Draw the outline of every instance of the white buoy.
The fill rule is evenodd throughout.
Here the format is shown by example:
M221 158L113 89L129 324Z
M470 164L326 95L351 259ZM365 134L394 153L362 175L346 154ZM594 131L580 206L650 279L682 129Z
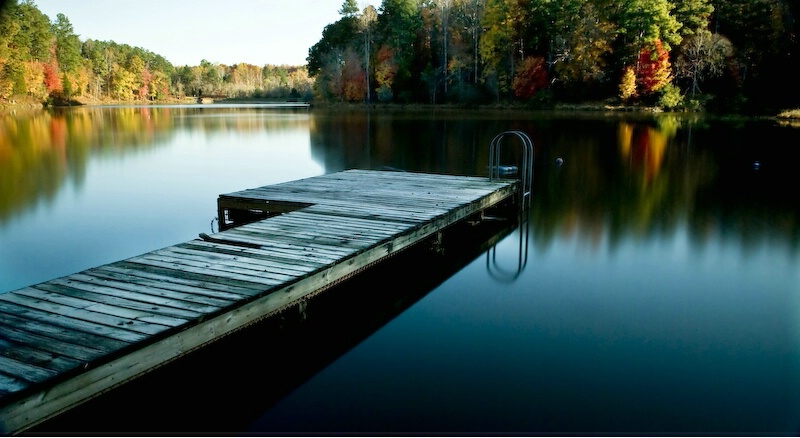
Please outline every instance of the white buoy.
M564 160L560 157L559 156L556 160L556 165L559 166L563 165Z

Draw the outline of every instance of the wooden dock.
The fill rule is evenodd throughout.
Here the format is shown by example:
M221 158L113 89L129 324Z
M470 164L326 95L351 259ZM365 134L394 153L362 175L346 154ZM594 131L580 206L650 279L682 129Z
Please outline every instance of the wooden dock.
M218 199L220 232L193 240L0 295L0 432L17 434L53 416L252 323L303 302L314 295L409 246L430 238L449 226L504 201L513 200L520 189L517 181L490 182L487 178L392 172L353 170L222 195Z

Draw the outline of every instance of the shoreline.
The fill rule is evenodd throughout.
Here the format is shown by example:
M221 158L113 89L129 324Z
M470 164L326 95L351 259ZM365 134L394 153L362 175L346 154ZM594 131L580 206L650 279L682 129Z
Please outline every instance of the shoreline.
M154 101L129 101L101 100L81 98L73 100L71 104L48 105L28 99L0 102L0 114L37 111L52 108L90 107L124 105L136 106L177 105L253 104L266 103L307 103L313 108L342 111L357 111L370 110L380 112L412 112L444 110L448 111L485 112L505 111L538 113L543 112L565 113L630 114L652 115L657 114L692 115L703 115L717 117L769 118L794 125L800 121L800 109L786 109L770 114L751 115L734 113L728 114L720 114L701 111L666 111L656 106L628 105L599 102L569 103L559 103L546 107L533 107L529 104L517 102L506 102L487 104L475 104L375 103L353 102L325 102L297 100L258 98L221 98L205 97L199 103L197 98L187 97L182 99L173 99Z

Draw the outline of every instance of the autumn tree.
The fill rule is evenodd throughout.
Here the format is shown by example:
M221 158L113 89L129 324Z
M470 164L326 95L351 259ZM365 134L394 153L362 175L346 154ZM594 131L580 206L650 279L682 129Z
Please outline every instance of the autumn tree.
M51 49L50 61L42 64L44 78L43 76L44 85L49 96L58 95L63 91L63 86L58 62L55 53L55 44Z
M628 66L624 69L619 88L619 96L622 101L627 102L638 96L636 81L636 77L635 68Z
M531 98L537 92L547 87L548 79L546 65L544 58L531 56L526 58L519 63L512 84L515 95L520 98L527 99Z
M640 53L637 65L636 80L641 95L651 95L670 83L672 79L671 64L669 60L669 53L660 40L656 40L654 43L643 48Z
M392 49L388 45L383 45L378 51L376 55L375 78L378 87L376 90L378 95L378 99L383 102L387 102L393 100L393 94L392 90L397 72L397 67Z
M344 54L344 65L342 69L342 91L344 99L350 101L361 101L365 100L367 87L365 70L361 64L361 57L352 49L347 49Z
M47 98L48 92L45 83L45 75L44 64L41 62L33 60L27 61L23 64L23 82L25 88L22 92L36 99L43 101Z
M3 68L0 72L0 91L4 97L8 98L15 94L27 94L38 99L42 99L47 95L43 82L44 64L50 61L52 47L54 38L50 30L50 23L47 17L38 10L33 2L28 0L19 3L15 0L10 0L3 5L0 20L0 42L4 46L0 51L0 64Z

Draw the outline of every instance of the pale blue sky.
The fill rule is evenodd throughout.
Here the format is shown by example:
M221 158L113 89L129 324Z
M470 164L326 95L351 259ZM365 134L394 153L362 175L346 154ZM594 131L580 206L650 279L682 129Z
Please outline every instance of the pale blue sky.
M320 39L323 28L338 19L342 0L96 0L34 0L37 7L53 21L58 13L65 14L81 39L111 40L143 48L163 56L174 65L198 65L202 59L229 65L244 62L256 65L273 64L301 65L306 63L308 49ZM380 0L358 0L362 9L368 4L380 7Z

